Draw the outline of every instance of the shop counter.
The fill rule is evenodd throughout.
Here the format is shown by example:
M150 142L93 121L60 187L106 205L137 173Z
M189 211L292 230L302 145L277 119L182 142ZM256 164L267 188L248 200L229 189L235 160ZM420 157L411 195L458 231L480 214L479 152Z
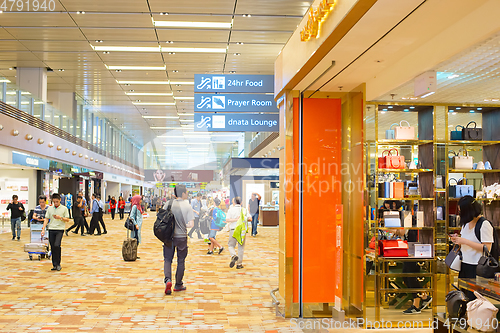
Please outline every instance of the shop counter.
M259 219L263 226L278 226L279 224L279 209L274 206L268 207L264 206L260 208Z
M459 279L458 284L459 288L468 290L472 292L476 291L482 295L489 298L496 300L500 303L500 282L498 282L493 279L488 279L480 277L475 277L477 278Z

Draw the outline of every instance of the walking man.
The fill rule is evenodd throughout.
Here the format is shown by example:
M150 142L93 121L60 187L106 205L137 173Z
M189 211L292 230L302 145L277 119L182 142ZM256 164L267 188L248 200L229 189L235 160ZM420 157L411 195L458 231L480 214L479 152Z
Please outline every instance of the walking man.
M92 201L91 210L90 212L92 217L91 220L89 230L89 234L94 235L94 232L97 228L97 233L96 235L100 236L101 234L101 230L99 224L100 215L99 210L100 209L96 194L92 194Z
M243 258L245 246L245 242L246 238L244 234L242 237L242 243L240 244L237 239L233 235L240 218L243 209L243 215L245 218L244 222L245 224L253 218L246 209L241 206L241 198L236 196L233 200L233 205L229 209L226 217L226 221L229 225L229 237L228 246L231 257L231 261L228 267L233 268L237 262L236 268L240 269L244 268L242 262L243 264ZM238 242L238 254L236 254L235 246Z
M199 225L201 206L201 194L202 193L198 192L197 197L192 200L191 202L191 206L194 213L194 226L190 231L188 235L191 239L192 238L192 234L196 231L198 236L198 239L203 239L203 238L200 232L200 225Z
M104 210L104 206L105 207L100 195L97 195L97 197L99 208L99 221L103 229L103 234L107 234L106 226L103 219Z
M68 236L68 232L74 228L78 228L76 230L81 227L81 236L85 236L84 231L84 224L82 212L81 208L82 208L83 204L82 200L83 198L79 195L78 195L74 206L72 206L74 223L72 226L65 231L66 236ZM79 232L73 232L77 234Z
M186 187L183 185L177 185L174 190L177 199L173 200L171 210L175 218L174 238L171 246L167 247L165 244L163 245L164 265L164 273L165 277L164 281L166 285L165 290L165 295L171 295L172 291L172 263L175 251L177 251L177 260L176 283L174 288L174 292L183 291L187 289L183 284L183 280L185 268L185 260L188 254L187 235L187 228L193 227L194 223L194 213L192 208L187 201L188 196ZM167 209L169 203L168 201L163 209Z
M45 217L48 207L46 204L46 196L41 194L38 198L39 205L35 207L33 217L33 223L44 223Z
M248 210L250 213L252 217L252 235L254 238L257 234L257 228L259 216L259 209L261 197L260 195L256 193L252 193L251 198L249 201L248 206Z
M12 240L16 240L16 230L17 232L17 238L18 242L20 240L21 232L21 218L24 212L25 215L25 209L23 205L23 204L18 201L18 196L13 194L12 198L12 202L8 205L6 209L11 211L11 222Z
M65 230L65 222L69 222L69 215L67 207L61 205L61 196L57 193L52 194L52 200L53 206L48 207L41 233L42 239L45 234L46 227L50 219L49 230L49 241L52 254L52 260L53 266L52 271L59 271L62 269L61 265L61 245L63 234Z
M87 234L89 234L89 226L86 219L87 211L87 201L85 197L83 196L83 192L79 191L77 195L82 197L81 215L82 215L83 225L81 226L77 226L77 227L74 232L76 234L78 234L79 229L82 228L82 231L80 232L84 233L85 232L83 228L85 228Z

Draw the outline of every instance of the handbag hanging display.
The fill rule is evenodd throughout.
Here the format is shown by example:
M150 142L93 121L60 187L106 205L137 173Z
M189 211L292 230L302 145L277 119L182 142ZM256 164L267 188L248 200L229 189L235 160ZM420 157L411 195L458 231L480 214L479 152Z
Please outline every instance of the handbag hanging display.
M492 332L496 330L496 326L491 324L494 323L498 309L482 295L475 291L474 294L477 298L474 300L467 303L467 322L469 326L477 330L484 332Z
M463 131L464 127L460 125L457 125L455 128L455 130L450 132L450 140L456 140L460 141L463 140Z
M394 126L398 126L399 124L397 123L395 123L391 125L389 130L386 130L385 138L388 140L392 140L395 139L395 132L393 128Z
M476 122L472 121L468 123L466 127L462 129L463 136L463 140L472 141L482 141L483 137L482 128L478 128ZM468 127L472 124L474 124L474 127Z
M454 178L450 178L448 182L449 192L449 197L451 198L455 198L456 196L456 186L458 185L458 181ZM452 185L450 184L452 180L454 180L456 184L454 185Z
M415 138L415 128L411 126L410 125L408 121L404 120L400 122L399 126L395 127L394 132L394 136L396 140L414 140ZM403 123L405 123L409 126L403 126Z
M474 186L472 185L467 185L467 179L463 178L462 178L458 181L459 183L462 179L463 180L465 181L465 185L456 185L456 192L454 197L457 198L461 198L468 195L474 197Z
M455 244L453 248L448 254L445 260L446 265L452 270L458 272L460 272L461 268L462 258L462 253L459 245Z
M379 255L386 257L408 257L408 245L407 241L399 240L379 240Z
M453 290L448 293L445 298L448 316L448 318L454 318L459 319L465 317L467 309L467 302L469 301L465 294L454 285L451 285L457 290Z
M494 258L487 249L487 248L484 244L483 249L483 254L481 258L479 260L476 271L477 276L483 277L486 278L494 278L496 273L499 271L499 265L497 259Z
M469 155L467 150L465 149L461 149L457 155L453 157L453 163L452 167L453 169L462 170L472 170L474 162L473 161L473 157ZM465 152L461 155L460 153L461 151Z
M383 151L382 153L382 157L378 158L379 165L379 169L405 169L406 165L404 156L399 155L399 151L397 149L393 148L392 149ZM392 151L396 151L396 155L392 155ZM387 151L388 155L384 157L384 155Z

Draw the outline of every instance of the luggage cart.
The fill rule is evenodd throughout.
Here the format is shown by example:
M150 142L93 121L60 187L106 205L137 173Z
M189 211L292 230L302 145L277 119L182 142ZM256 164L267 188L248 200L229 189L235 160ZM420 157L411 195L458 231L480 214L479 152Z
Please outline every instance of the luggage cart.
M37 223L33 221L30 227L30 231L31 243L25 244L24 248L25 252L28 252L29 258L32 261L34 256L38 256L38 260L45 258L50 259L51 255L51 251L49 251L48 233L48 229L42 239L41 232L43 227L43 223Z

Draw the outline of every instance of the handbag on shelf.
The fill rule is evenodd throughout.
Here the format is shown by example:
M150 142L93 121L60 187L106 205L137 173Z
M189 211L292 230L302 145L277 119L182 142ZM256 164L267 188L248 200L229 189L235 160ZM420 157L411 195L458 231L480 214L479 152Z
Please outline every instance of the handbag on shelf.
M460 215L454 214L450 214L449 217L449 227L454 228L459 227L460 225Z
M404 120L400 122L399 126L396 126L394 130L394 136L396 140L414 140L415 138L415 128L411 126L410 125L408 121ZM405 123L409 126L403 126L403 123Z
M391 125L389 130L386 130L385 138L388 140L392 140L395 139L395 132L393 128L394 126L398 126L399 124L397 123L395 123Z
M456 196L456 186L458 185L458 181L454 178L450 178L448 182L449 192L449 197L451 198L455 198ZM454 185L452 185L450 184L452 180L454 180L456 184Z
M384 223L384 227L394 227L399 228L402 226L401 223L401 216L399 211L384 211L383 214Z
M404 156L399 155L399 151L397 149L393 148L392 149L383 151L382 153L382 157L379 158L379 169L405 169L406 165ZM391 151L395 151L397 155L392 155ZM384 157L384 155L387 151L388 155Z
M451 285L457 290L453 290L448 293L445 298L448 316L448 318L458 318L456 319L464 318L466 314L467 308L468 299L466 295L454 285Z
M472 161L474 160L472 156L469 156L468 151L465 149L461 149L457 155L453 157L453 163L452 167L453 169L462 170L472 170L474 162ZM459 153L462 151L466 154L464 155Z
M460 272L461 268L462 258L462 253L459 245L455 244L453 248L448 254L445 260L446 265L452 270L458 272Z
M474 186L472 185L467 185L467 179L463 178L462 178L458 181L459 183L462 179L463 180L465 181L465 185L456 185L456 192L454 197L457 198L461 198L468 195L474 197Z
M408 245L407 241L399 240L379 240L379 255L386 257L408 257Z
M463 140L463 131L464 127L460 125L457 125L455 128L455 130L450 132L450 140L456 140L460 141Z
M494 278L496 273L499 271L499 264L497 260L491 254L487 249L487 248L484 244L483 249L483 254L479 260L476 270L476 274L481 277L488 278Z
M475 290L474 294L477 298L474 300L467 303L467 322L469 326L477 330L484 332L492 332L496 330L496 326L491 324L495 321L498 309L482 295Z
M466 127L462 129L463 136L463 140L472 141L482 141L483 137L482 128L478 128L476 122L472 121L468 123ZM475 124L473 128L469 127L471 124Z

